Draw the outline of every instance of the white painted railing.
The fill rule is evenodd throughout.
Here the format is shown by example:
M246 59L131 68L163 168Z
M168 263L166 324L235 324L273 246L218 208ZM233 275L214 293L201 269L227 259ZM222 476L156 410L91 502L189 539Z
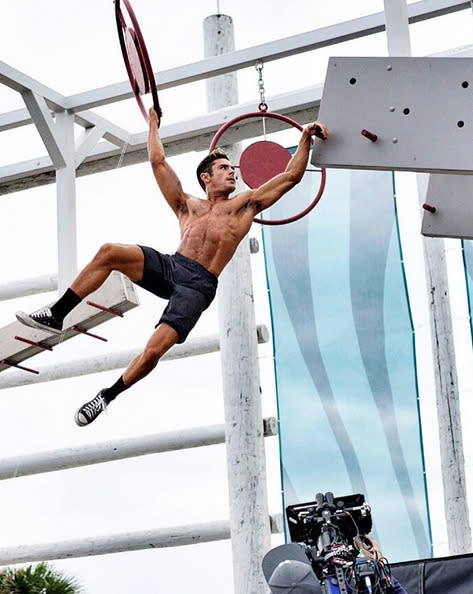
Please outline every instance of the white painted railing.
M150 454L174 451L223 443L225 442L225 424L218 424L205 427L192 428L150 435L116 440L79 447L73 447L18 456L0 461L0 480L12 479L29 475L49 472L113 461ZM273 416L263 420L264 437L277 435L277 421Z
M154 529L104 536L100 536L27 546L22 545L0 548L0 566L29 562L53 560L100 555L129 551L146 550L144 549L174 547L230 539L230 523L226 520L212 522L173 527L162 529ZM272 533L281 533L282 515L276 515L269 518Z

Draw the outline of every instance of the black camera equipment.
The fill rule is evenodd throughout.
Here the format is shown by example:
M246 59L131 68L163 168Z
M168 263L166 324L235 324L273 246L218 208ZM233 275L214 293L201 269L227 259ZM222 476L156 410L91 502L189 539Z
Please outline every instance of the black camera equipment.
M263 562L263 570L273 593L288 592L313 594L391 594L393 588L389 565L377 550L368 535L372 528L371 510L362 493L343 497L334 497L332 492L324 494L318 493L313 502L293 505L286 508L286 515L292 544L282 546L270 551ZM309 564L314 575L313 582L304 569L305 563ZM297 586L296 574L303 576L304 580ZM285 589L285 581L291 584L296 589ZM365 550L368 556L361 556Z

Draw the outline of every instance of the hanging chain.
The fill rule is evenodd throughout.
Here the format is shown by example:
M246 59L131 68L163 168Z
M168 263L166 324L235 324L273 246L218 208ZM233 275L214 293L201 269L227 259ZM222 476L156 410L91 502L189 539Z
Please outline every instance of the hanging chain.
M268 110L268 107L266 103L265 96L263 73L264 63L260 60L258 60L255 65L255 67L258 73L258 85L260 97L260 102L258 107L259 111L263 111L264 112Z

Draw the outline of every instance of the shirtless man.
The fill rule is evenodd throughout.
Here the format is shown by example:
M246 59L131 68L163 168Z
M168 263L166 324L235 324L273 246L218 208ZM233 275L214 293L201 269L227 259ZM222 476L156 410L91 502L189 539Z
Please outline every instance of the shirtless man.
M159 136L158 115L151 107L148 146L149 157L155 177L162 194L178 218L180 226L181 242L174 255L164 255L150 247L107 243L103 245L93 259L79 274L67 290L56 303L31 314L20 312L16 314L18 320L28 326L58 333L62 332L63 321L67 314L88 295L100 287L112 271L118 270L139 286L168 301L163 314L142 353L132 360L124 373L113 386L103 389L91 400L79 408L75 415L75 421L80 426L89 425L113 399L152 371L160 359L173 345L184 341L204 310L210 305L216 293L218 277L233 255L238 245L250 229L254 217L263 210L271 206L302 179L307 165L312 135L316 133L323 138L329 136L325 126L319 122L308 125L303 131L296 151L285 170L258 188L245 191L229 199L236 187L235 170L225 154L217 149L204 158L197 168L198 181L206 194L207 199L200 199L184 192L177 176L166 160L163 146Z

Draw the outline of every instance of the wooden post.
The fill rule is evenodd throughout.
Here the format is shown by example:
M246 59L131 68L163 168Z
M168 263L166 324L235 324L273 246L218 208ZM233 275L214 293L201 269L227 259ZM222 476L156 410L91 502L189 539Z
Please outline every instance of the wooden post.
M259 371L257 359L257 342L250 260L249 241L245 238L220 278L219 295L220 341L224 397L230 508L230 521L233 557L234 589L235 594L266 594L268 589L262 573L261 564L264 554L270 549L270 527L268 510ZM224 15L213 15L204 20L205 56L209 57L234 50L232 18ZM207 84L209 110L218 109L239 102L235 74L227 74L209 80ZM223 147L235 163L238 156L238 147Z
M453 330L449 294L448 273L446 261L445 244L443 239L425 237L424 242L424 252L429 302L430 325L432 340L434 371L442 477L444 496L444 508L448 540L449 554L454 555L470 553L472 544L471 537L471 530L467 497L461 419L459 388L457 374ZM419 194L419 205L424 202L422 189ZM421 175L425 182L427 176Z

